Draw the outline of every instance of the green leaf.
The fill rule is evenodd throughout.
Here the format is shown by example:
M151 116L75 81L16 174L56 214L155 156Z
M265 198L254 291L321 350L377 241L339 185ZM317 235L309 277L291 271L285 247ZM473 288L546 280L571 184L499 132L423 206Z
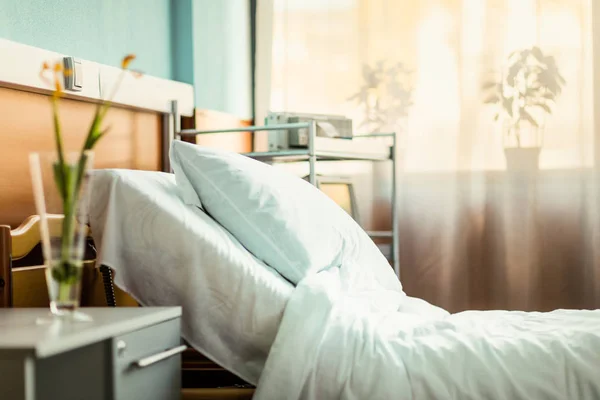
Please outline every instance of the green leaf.
M528 87L524 93L525 97L535 97L538 95L538 91L541 89L538 87Z
M89 147L90 145L89 149L92 149L97 143L110 129L110 127L108 127L103 130L98 132L97 134L93 135L91 139L90 140Z
M494 104L499 102L500 101L500 97L496 94L493 94L484 99L484 104Z
M537 106L543 109L546 113L551 114L552 112L551 108L546 104L544 103L534 103L533 106Z
M518 61L509 67L508 73L506 79L507 82L511 87L514 86L516 77L519 73L525 66L523 62L519 61Z
M540 62L543 63L544 61L544 56L540 48L536 46L533 46L531 50L531 54Z
M551 56L548 56L544 57L542 63L548 66L549 67L556 67L556 62L555 57L550 55Z
M503 98L502 101L502 105L503 107L510 117L513 117L512 104L512 99L510 98Z
M486 82L482 85L482 89L486 90L489 89L494 88L498 86L498 84L497 82L489 81L490 82Z
M53 279L61 284L69 285L76 284L82 276L82 268L69 261L63 261L56 265L51 267L51 273Z
M63 282L64 278L64 271L62 267L60 265L59 267L55 267L51 269L52 277L53 279L58 282Z
M64 172L64 165L60 161L52 164L53 170L53 174L55 183L62 200L65 201L66 197L65 177Z
M57 150L58 158L59 163L64 166L65 161L64 158L63 143L62 139L61 126L59 116L58 105L58 101L56 97L52 96L51 100L53 115L53 121L55 137L55 142Z
M93 148L93 144L98 140L96 138L99 134L99 128L101 124L103 117L104 113L101 105L97 105L92 123L88 132L88 135L84 143L83 151L90 150Z
M520 117L532 124L533 126L538 127L539 127L539 124L535 120L526 110L522 109L521 110L520 115L522 116Z

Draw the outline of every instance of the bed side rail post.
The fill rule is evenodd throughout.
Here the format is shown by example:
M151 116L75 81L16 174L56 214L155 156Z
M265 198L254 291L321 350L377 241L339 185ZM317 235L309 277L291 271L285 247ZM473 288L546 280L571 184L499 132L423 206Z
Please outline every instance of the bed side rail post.
M177 100L170 101L171 111L172 112L163 114L162 121L162 131L161 152L162 172L172 172L169 157L169 152L172 141L180 139L179 133L180 131L180 119L181 117L178 110L178 104Z
M171 172L171 169L169 157L169 152L170 146L172 139L172 114L168 113L164 113L162 117L162 127L161 150L161 167L163 172Z
M10 226L0 225L0 308L12 307L12 255L11 257L12 249L12 245L11 230Z
M114 289L111 269L105 265L100 265L99 269L102 276L103 284L105 295L106 303L108 307L116 307L116 299Z

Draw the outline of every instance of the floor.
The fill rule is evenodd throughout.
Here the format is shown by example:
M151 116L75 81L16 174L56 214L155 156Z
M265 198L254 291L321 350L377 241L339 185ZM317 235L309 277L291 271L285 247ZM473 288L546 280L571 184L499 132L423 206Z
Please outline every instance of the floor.
M241 400L251 399L255 389L247 388L208 388L204 389L184 388L182 392L181 400L207 400L218 399Z

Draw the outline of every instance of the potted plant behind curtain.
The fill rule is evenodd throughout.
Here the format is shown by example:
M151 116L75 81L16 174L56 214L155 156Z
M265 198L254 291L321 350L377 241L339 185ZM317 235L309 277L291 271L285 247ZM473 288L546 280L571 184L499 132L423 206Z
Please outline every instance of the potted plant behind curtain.
M539 156L543 143L543 139L546 116L552 113L552 106L560 94L565 83L565 79L561 76L553 56L544 55L539 47L534 46L530 48L512 52L507 59L507 66L500 81L485 83L483 87L488 94L483 103L496 105L498 109L495 115L495 121L501 120L502 124L504 149L508 170L525 171L534 171L539 169Z
M125 73L135 56L129 54L121 62L122 70L108 98L100 100L95 109L94 115L80 150L76 152L67 152L64 147L62 126L59 111L60 100L64 93L63 81L72 74L71 70L65 69L59 61L52 66L47 63L42 65L41 78L54 90L50 99L52 110L53 132L55 148L54 153L31 153L30 158L30 165L36 209L40 219L42 246L46 270L46 278L52 314L56 316L74 316L79 305L82 273L86 236L86 212L85 207L88 173L93 163L93 148L109 129L103 127L103 122ZM63 214L62 224L58 228L48 223L50 214Z
M385 61L378 61L373 68L367 64L363 65L363 84L356 93L349 97L347 101L356 101L364 114L359 128L369 133L397 132L402 129L402 123L408 115L408 109L412 104L412 88L408 85L412 73L400 62L387 67Z

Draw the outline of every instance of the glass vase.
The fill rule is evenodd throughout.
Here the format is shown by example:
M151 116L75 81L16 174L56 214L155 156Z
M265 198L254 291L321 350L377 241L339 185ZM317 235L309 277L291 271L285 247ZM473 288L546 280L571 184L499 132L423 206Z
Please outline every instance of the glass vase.
M30 166L36 210L40 218L40 234L46 272L46 279L51 312L54 316L65 317L74 317L80 304L81 284L87 234L87 210L89 173L93 163L93 152L82 153L65 153L62 158L56 153L31 153L30 158Z

